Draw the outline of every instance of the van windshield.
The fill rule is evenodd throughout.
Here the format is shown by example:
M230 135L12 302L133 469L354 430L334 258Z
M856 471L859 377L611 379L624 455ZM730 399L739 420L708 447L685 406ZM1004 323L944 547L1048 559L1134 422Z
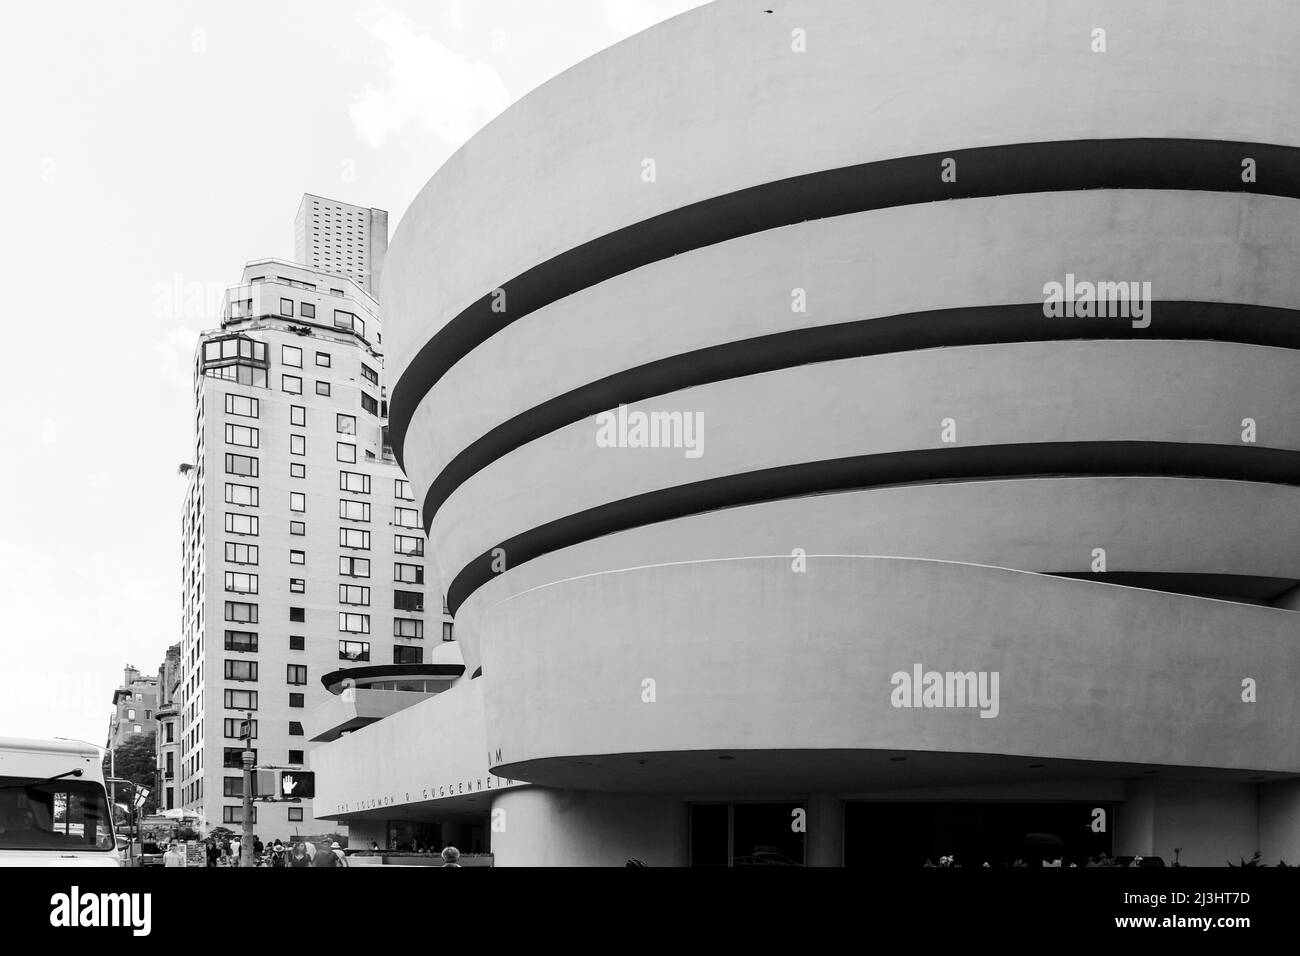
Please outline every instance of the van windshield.
M0 850L44 850L69 852L112 851L115 843L103 786L99 783L68 778L53 780L30 777L0 777Z

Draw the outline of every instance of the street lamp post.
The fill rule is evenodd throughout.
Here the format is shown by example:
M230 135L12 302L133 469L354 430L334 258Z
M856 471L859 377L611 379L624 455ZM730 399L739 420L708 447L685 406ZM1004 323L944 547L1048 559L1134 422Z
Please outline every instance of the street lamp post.
M249 711L245 724L245 749L242 754L243 772L243 836L240 849L240 866L245 867L252 867L254 858L253 835L253 796L254 754L252 749L253 729L253 713Z

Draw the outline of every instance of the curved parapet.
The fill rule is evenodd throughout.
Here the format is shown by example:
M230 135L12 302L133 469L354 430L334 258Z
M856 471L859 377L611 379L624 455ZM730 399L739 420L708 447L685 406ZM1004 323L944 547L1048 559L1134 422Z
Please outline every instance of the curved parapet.
M1079 770L1085 761L1096 775L1142 766L1177 772L1206 767L1245 779L1300 772L1300 739L1292 732L1300 713L1290 689L1300 677L1294 614L1286 611L951 562L808 554L802 568L785 555L652 566L570 579L524 592L491 608L484 621L485 710L495 772L547 785L585 789L674 789L704 793L726 780L760 793L797 779L804 788L850 791L914 781L923 770L961 780L1013 768L1012 778ZM1259 689L1258 704L1242 703L1246 678Z

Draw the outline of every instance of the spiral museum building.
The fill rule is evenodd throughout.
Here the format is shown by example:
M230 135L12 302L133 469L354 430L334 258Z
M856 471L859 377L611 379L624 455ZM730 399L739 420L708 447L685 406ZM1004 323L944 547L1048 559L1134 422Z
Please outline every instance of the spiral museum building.
M1105 852L1211 866L1261 850L1267 863L1300 860L1300 116L1300 8L1285 2L1181 4L719 0L624 41L547 82L487 126L437 172L400 222L384 273L393 445L415 488L463 654L463 671L448 688L320 747L317 811L383 843L394 822L440 824L444 841L475 827L499 864L909 864L950 852L968 864Z

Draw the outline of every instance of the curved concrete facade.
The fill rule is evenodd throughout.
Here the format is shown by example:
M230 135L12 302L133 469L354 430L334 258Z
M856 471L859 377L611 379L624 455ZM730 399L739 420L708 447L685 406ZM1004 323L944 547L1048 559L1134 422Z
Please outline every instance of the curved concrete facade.
M1300 9L1278 0L1244 15L1231 3L908 3L794 0L770 14L748 3L719 0L614 46L532 92L463 147L426 186L399 225L384 270L394 443L417 492L470 675L481 671L486 747L497 773L537 786L502 798L533 824L608 834L610 840L501 836L502 863L636 854L638 817L670 843L687 833L679 803L693 796L807 798L824 821L839 801L889 794L1054 786L1121 795L1116 849L1169 854L1165 839L1217 844L1199 820L1232 814L1222 834L1256 833L1266 854L1300 854L1296 687L1300 674L1300 140ZM912 669L1001 675L996 717L911 705L890 684ZM1076 281L1137 283L1141 313L1048 315L1046 287ZM621 413L678 414L668 447L637 447L618 423ZM655 858L688 860L680 845Z

